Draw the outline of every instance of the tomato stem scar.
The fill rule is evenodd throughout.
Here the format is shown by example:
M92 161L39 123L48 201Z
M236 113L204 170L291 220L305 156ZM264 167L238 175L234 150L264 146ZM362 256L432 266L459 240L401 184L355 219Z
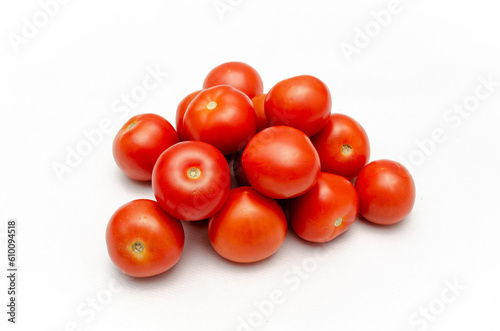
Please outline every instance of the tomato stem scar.
M335 221L334 226L337 227L341 225L343 220L342 218L337 218Z
M200 177L201 173L200 169L199 169L195 167L192 167L187 170L187 174L190 179L196 179Z
M138 241L137 241L133 243L131 247L133 252L137 254L141 254L144 250L144 244L142 242Z
M342 154L347 155L348 155L352 152L352 148L349 144L346 144L342 145Z
M215 101L212 101L207 104L207 109L212 110L215 108L216 108L217 104Z
M133 121L135 122L133 122L127 126L126 130L129 130L133 128L137 125L137 122Z

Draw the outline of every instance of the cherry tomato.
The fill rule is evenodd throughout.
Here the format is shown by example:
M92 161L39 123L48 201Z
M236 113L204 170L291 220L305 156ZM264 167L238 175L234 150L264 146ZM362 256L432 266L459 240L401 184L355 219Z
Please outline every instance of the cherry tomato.
M240 151L234 154L233 164L233 173L236 180L240 187L241 186L250 186L250 184L247 178L242 165L242 157L243 151Z
M229 85L245 93L250 99L255 96L263 93L263 82L258 72L252 67L247 64L240 62L229 62L220 65L211 70L206 77L203 86L204 90L205 89L219 85Z
M184 232L181 222L166 214L155 201L140 199L128 203L119 208L113 215L108 224L106 232L106 242L109 255L113 263L125 274L136 277L147 277L159 274L173 267L180 259L184 245Z
M291 224L296 233L303 239L313 242L326 242L333 239L345 231L352 225L356 218L358 211L358 197L355 189L351 183L346 178L333 174L322 172L313 188L304 194L290 201L290 218Z
M217 148L224 154L232 154L243 148L246 144L253 136L256 130L256 115L251 100L243 93L229 86L221 85L201 91L193 100L188 107L184 116L184 129L189 140L203 141L213 145Z
M271 198L282 199L295 197L308 191L315 183L320 172L320 159L314 147L308 137L303 132L291 127L277 126L265 129L257 134L248 144L243 153L242 158L243 169L251 185L259 192Z
M265 114L271 125L284 125L293 127L303 131L306 135L311 136L320 131L326 124L330 114L331 108L331 97L328 87L320 80L312 76L303 75L290 78L279 82L269 91L265 100Z
M321 167L322 171L340 175L350 180L357 176L357 175L366 164L369 159L370 153L370 147L368 137L362 126L356 121L347 115L339 114L332 114L324 128L318 133L310 138L319 154L321 162Z
M244 186L232 190L230 195L223 208L209 220L208 231L210 242L217 253L227 259L235 262L248 263L262 260L274 254L282 244L286 236L287 224L283 211L276 201L262 195L249 186Z
M200 90L193 92L188 95L181 100L177 108L176 115L176 127L179 138L182 141L188 140L187 136L184 130L183 120L185 112L186 112L187 108L193 99L202 91Z
M259 132L266 128L270 126L269 122L265 114L264 105L267 94L261 94L252 98L252 103L254 107L257 117L257 132Z
M412 176L404 166L397 162L390 160L378 160L370 163L364 167L356 178L355 187L358 193L360 204L359 213L367 220L376 224L387 225L396 223L404 219L411 211L413 207L415 199L415 185Z
M180 142L177 133L173 127L167 120L160 116L155 114L141 114L133 117L127 121L119 131L116 136L113 143L113 155L116 162L120 169L128 176L133 179L143 181L147 181L151 180L152 172L155 162L162 152L175 143Z
M201 220L209 217L216 213L223 205L229 195L231 182L229 166L224 156L214 147L206 143L193 141L185 141L170 147L160 156L154 168L152 183L154 193L158 202L167 213L176 218L189 221Z

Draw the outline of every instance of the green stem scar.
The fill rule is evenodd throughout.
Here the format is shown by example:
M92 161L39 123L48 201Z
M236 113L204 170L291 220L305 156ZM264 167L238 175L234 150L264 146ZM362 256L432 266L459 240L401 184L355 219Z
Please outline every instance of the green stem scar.
M144 244L142 242L138 241L135 241L131 246L132 251L137 254L141 254L144 250Z
M343 220L342 218L337 218L334 223L334 226L337 227L341 225Z
M352 152L352 148L349 144L346 144L342 145L342 154L347 155L348 155Z
M215 108L216 108L217 104L215 101L212 101L207 104L207 109L212 110Z
M195 167L192 167L187 170L187 174L190 179L196 179L200 177L201 175L201 170Z

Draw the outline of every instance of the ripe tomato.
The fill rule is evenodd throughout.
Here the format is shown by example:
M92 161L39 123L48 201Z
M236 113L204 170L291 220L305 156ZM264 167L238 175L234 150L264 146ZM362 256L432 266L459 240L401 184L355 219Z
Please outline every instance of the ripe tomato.
M390 160L377 160L366 165L356 178L355 187L358 193L360 204L359 213L367 220L376 224L387 225L396 223L404 219L411 211L413 207L415 199L415 185L412 176L404 166L397 162Z
M260 194L249 186L244 186L232 190L230 195L223 208L209 220L208 231L210 242L217 253L228 260L243 263L255 262L266 258L274 254L282 244L286 236L287 224L283 211L277 202Z
M202 91L200 90L193 92L188 95L181 100L177 108L176 115L176 127L177 131L180 141L183 141L188 140L187 136L184 130L183 120L185 112L186 112L187 108L193 99Z
M257 117L257 132L259 132L266 128L270 126L269 122L265 114L264 105L267 94L261 94L252 98L252 103L254 107Z
M143 181L147 181L151 180L152 172L155 162L162 152L175 143L180 142L177 133L173 127L167 120L160 116L155 114L141 114L133 117L127 121L119 131L116 136L113 143L113 155L116 162L120 169L128 176L133 179Z
M206 143L193 141L185 141L170 147L160 156L154 168L152 183L154 193L158 202L167 213L176 218L189 221L200 220L210 217L221 208L229 195L231 182L229 166L224 156L214 147Z
M247 64L240 62L229 62L220 65L211 70L206 77L202 88L205 89L219 85L229 85L243 92L250 98L263 93L263 82L258 72L252 67Z
M251 185L259 192L271 198L284 199L298 196L309 190L315 183L320 172L320 159L314 147L308 137L303 132L291 127L277 126L265 129L257 134L248 144L243 153L242 158L243 169Z
M333 239L348 229L355 220L358 212L358 197L355 189L351 183L343 177L328 173L322 172L313 188L304 194L290 201L290 218L291 224L296 233L303 239L313 242L326 242Z
M146 277L159 274L171 268L177 263L181 256L184 244L184 231L180 221L166 214L155 201L140 199L128 203L119 208L113 215L108 224L106 232L106 242L109 255L113 263L125 274L136 277Z
M213 145L217 148L224 154L232 154L243 148L255 133L256 129L256 115L251 100L243 93L229 86L221 85L201 91L193 100L188 107L184 116L184 127L187 137L191 140L203 141Z
M303 131L306 135L311 136L320 131L326 123L329 117L331 109L331 97L328 87L320 80L312 76L303 75L294 77L278 82L268 93L265 102L265 114L271 125L284 125L293 127Z
M328 172L342 176L350 180L357 176L357 175L366 164L370 155L370 147L368 137L362 126L356 121L347 115L339 114L332 114L324 128L310 139L318 152L321 162L321 168L323 172Z

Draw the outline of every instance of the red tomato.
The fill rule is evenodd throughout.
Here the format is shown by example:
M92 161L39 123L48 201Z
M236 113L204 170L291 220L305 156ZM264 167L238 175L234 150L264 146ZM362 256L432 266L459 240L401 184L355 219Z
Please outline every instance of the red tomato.
M252 67L247 64L240 62L229 62L220 65L211 70L206 77L202 88L205 89L219 85L229 85L243 92L250 98L263 93L263 82L258 72Z
M243 151L240 151L235 154L234 153L233 166L233 173L236 180L240 187L241 186L250 186L250 184L247 178L242 165L242 157Z
M325 127L318 133L310 138L319 154L321 162L322 171L340 175L350 180L357 176L357 175L366 164L369 159L370 153L370 147L368 137L362 126L356 121L347 115L339 114L332 114Z
M247 263L262 260L274 254L282 244L286 236L287 224L283 211L277 202L260 194L249 186L243 186L232 190L230 195L223 208L209 220L208 231L210 242L217 253L223 257L234 262Z
M266 128L270 126L269 122L265 114L264 105L267 94L261 94L252 98L252 103L254 107L257 117L257 132L259 132Z
M359 213L367 220L376 224L387 225L396 223L404 219L411 211L413 207L415 199L415 185L412 176L404 166L397 162L389 160L377 160L366 165L356 178L355 187L358 193L360 204Z
M200 220L210 217L222 207L229 195L231 184L229 166L224 156L214 147L206 143L193 141L187 141L176 144L165 151L159 158L154 168L153 173L152 185L155 196L160 205L167 213L176 218L189 221Z
M331 109L331 97L328 87L320 80L312 76L303 75L290 78L277 83L268 93L265 102L265 114L271 125L284 125L293 127L303 131L306 135L311 136L320 131L326 123L329 117Z
M320 159L314 147L308 137L303 132L291 127L277 126L265 129L257 134L248 144L243 153L242 160L243 168L250 183L259 192L271 198L284 199L298 196L309 190L315 183L320 172Z
M355 220L358 212L358 197L355 189L351 183L343 177L336 175L322 172L313 188L304 194L290 201L290 218L291 224L296 233L303 239L313 242L326 242L333 239L348 229Z
M232 154L243 148L250 139L255 135L256 127L256 115L251 100L243 93L229 86L221 85L201 91L194 99L189 106L184 116L184 128L187 136L190 140L203 141L213 145L217 148L224 154Z
M184 244L184 231L180 221L166 214L155 201L140 199L128 203L119 208L113 215L108 224L106 232L106 241L109 255L113 263L125 274L136 277L146 277L159 274L173 267L180 259Z
M186 112L187 108L193 99L202 91L200 90L193 92L188 95L181 100L177 108L176 115L176 127L179 138L182 141L188 140L187 136L184 130L183 120L185 112Z
M113 155L116 162L120 169L129 177L136 180L147 181L151 180L152 172L155 162L162 152L172 145L177 143L179 140L177 133L173 127L167 120L160 116L155 114L141 114L133 117L127 121L117 134L113 143Z

